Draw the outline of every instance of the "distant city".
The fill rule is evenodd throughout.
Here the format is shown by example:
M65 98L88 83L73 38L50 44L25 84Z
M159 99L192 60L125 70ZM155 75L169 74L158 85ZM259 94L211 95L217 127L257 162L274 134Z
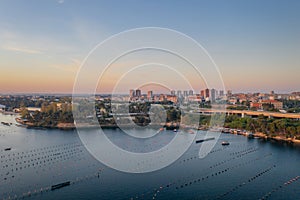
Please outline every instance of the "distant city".
M259 110L263 109L263 105L267 104L271 105L274 109L278 109L280 110L284 108L283 104L283 100L300 100L300 92L293 92L289 94L278 94L271 90L269 93L235 93L234 94L232 90L228 90L225 94L224 90L208 89L201 90L200 93L196 93L192 90L174 90L170 91L170 94L156 94L152 91L147 91L147 94L143 93L140 89L131 89L129 92L129 101L137 101L160 102L169 101L175 104L179 103L198 102L208 102L212 103L225 102L229 105L244 105L251 109L255 109ZM127 100L128 97L122 96L120 100Z
M122 95L95 94L96 100L108 99L121 101L140 102L149 102L153 103L158 102L169 102L173 104L183 104L192 102L205 103L225 103L232 108L242 106L246 109L259 110L266 110L270 109L285 112L283 109L289 109L289 105L284 105L284 101L300 101L300 92L294 92L287 94L279 94L273 91L266 93L233 93L232 89L225 92L224 90L210 89L206 88L197 93L192 90L171 90L169 94L160 93L156 93L152 90L145 92L140 89L130 89L128 95L124 94ZM5 111L3 110L18 111L18 103L23 102L25 100L35 102L30 104L30 107L34 107L41 108L41 104L46 101L50 103L55 101L60 106L61 103L71 103L71 94L60 95L48 94L34 94L16 94L12 95L7 94L3 95L0 95L0 110ZM16 105L12 105L12 102L16 102ZM269 105L269 107L263 106L265 105Z

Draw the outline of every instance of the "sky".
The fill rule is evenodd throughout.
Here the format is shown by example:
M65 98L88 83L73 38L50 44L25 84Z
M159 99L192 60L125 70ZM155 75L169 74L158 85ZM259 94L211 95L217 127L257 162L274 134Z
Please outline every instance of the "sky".
M226 88L238 92L268 92L272 90L279 93L286 93L300 90L300 1L285 0L247 0L243 1L235 0L220 1L182 0L126 0L122 1L110 0L103 1L99 0L47 0L43 1L35 0L22 1L12 0L1 0L0 8L0 93L72 93L76 75L83 61L94 47L111 36L130 29L145 27L159 27L171 29L181 32L194 39L206 49L218 67ZM108 80L121 69L121 66L139 62L137 57L130 59L129 58L122 63L116 64L106 78ZM109 81L98 87L99 92L109 92L117 84ZM196 91L206 86L202 83L192 80ZM124 83L123 91L128 91L132 85ZM170 82L176 82L175 78L169 78ZM178 85L174 84L174 87L181 89ZM167 78L169 73L164 72Z

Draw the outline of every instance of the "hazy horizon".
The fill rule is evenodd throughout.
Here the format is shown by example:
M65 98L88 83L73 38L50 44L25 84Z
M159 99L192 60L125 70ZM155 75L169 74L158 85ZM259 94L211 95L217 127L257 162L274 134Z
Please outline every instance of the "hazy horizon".
M73 95L73 93L57 92L16 92L4 93L0 92L0 96L3 95L55 95L66 95L70 96ZM270 94L271 91L273 91L274 90L267 91L252 91L254 92L248 91L235 91L231 90L233 94L240 94L238 93L249 94L257 93L266 94ZM296 90L298 91L290 91L284 92L286 91L280 92L274 91L275 93L280 95L283 94L290 94L294 92L300 92L300 90ZM168 92L151 90L154 93L152 94L169 94L172 92ZM113 94L120 95L129 95L129 89L127 92L115 93ZM111 93L100 93L98 92L94 94L97 95L111 95ZM150 91L150 90L142 90L142 95L147 95L147 92ZM76 95L85 95L89 93L74 93L75 96ZM200 91L193 91L193 94L200 94ZM181 90L183 93L184 89L183 89L178 89ZM228 90L225 91L225 95L226 94ZM177 90L175 90L176 92L177 94ZM219 91L221 90L216 90Z

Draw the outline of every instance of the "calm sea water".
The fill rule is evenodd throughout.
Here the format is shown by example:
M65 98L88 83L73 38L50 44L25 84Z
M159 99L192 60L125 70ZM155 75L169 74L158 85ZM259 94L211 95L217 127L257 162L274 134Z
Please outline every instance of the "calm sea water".
M175 162L169 166L157 171L141 174L133 174L117 171L106 166L95 159L91 155L82 144L76 131L44 130L27 129L15 126L14 116L0 114L0 121L13 122L13 126L7 126L0 124L0 152L1 158L0 169L0 199L79 199L294 199L300 199L300 148L295 146L266 142L259 139L250 140L242 136L222 134L217 143L209 154L201 160L198 155L201 144L192 144L188 151ZM109 139L123 149L135 152L147 152L152 151L168 143L175 136L173 131L165 131L152 138L145 140L129 137L118 129L104 131ZM51 186L70 180L70 186L51 191ZM224 146L220 144L223 140L230 141L230 146ZM147 129L143 130L133 130L144 134L152 130ZM202 138L204 133L199 131L196 138ZM86 130L86 134L94 134L95 130ZM13 148L9 151L5 151L4 148Z

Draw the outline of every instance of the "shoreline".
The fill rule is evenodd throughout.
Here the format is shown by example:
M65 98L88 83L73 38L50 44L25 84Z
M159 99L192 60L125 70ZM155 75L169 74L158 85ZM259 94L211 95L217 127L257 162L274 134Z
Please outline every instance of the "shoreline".
M71 130L74 130L78 128L81 129L90 129L99 128L99 124L94 124L96 125L85 123L87 124L79 124L75 125L74 123L59 123L55 126L44 126L35 126L35 125L31 123L25 122L20 118L16 117L18 118L15 118L16 122L20 124L20 126L30 129L39 129L43 130L50 129ZM300 144L300 140L299 139L291 138L287 138L283 136L278 135L274 136L268 136L267 134L260 132L254 132L256 133L251 134L251 138L255 138L264 139L269 141L273 141L283 143L296 144ZM178 123L166 123L165 125L161 124L155 124L148 127L158 129L163 128L167 130L177 130L181 127ZM218 129L216 130L211 130L213 132L218 130L225 134L242 135L249 138L249 134L245 133L246 132L238 133L238 129L229 129L233 131L231 132L224 132L223 130L227 128L222 127L218 127ZM100 125L101 128L106 129L114 129L119 128L119 126L115 124L106 124L104 125ZM182 125L183 128L187 130L192 129L206 131L210 130L209 129L207 129L203 126L197 128L184 125ZM121 128L129 128L132 126L124 124ZM142 124L140 128L143 128Z
M5 115L18 115L18 113L10 111L6 111L0 110L0 114L1 113Z
M263 139L269 141L274 141L280 143L296 144L300 144L300 140L298 139L291 138L287 138L283 136L278 135L274 136L268 136L267 134L260 132L256 132L252 134L252 138L256 139L254 138ZM229 133L224 133L226 134L241 135L249 138L249 135L245 134ZM232 129L235 130L239 130L237 129Z
M33 129L52 129L69 130L73 130L78 128L81 129L81 128L84 129L84 128L89 129L98 128L100 127L106 129L113 129L118 128L120 127L116 124L101 124L103 125L95 124L83 123L79 124L69 123L58 123L57 125L53 126L37 126L32 123L28 122L26 122L20 118L15 118L15 121L20 124L26 128ZM162 124L153 124L147 127L155 128L159 129L160 128L166 128L166 130L171 130L178 129L180 126L178 124L174 123L175 124L169 123L168 123L164 125ZM121 127L125 128L129 128L133 126L126 124L122 124ZM143 127L143 124L139 124L137 125L142 127L141 128Z

